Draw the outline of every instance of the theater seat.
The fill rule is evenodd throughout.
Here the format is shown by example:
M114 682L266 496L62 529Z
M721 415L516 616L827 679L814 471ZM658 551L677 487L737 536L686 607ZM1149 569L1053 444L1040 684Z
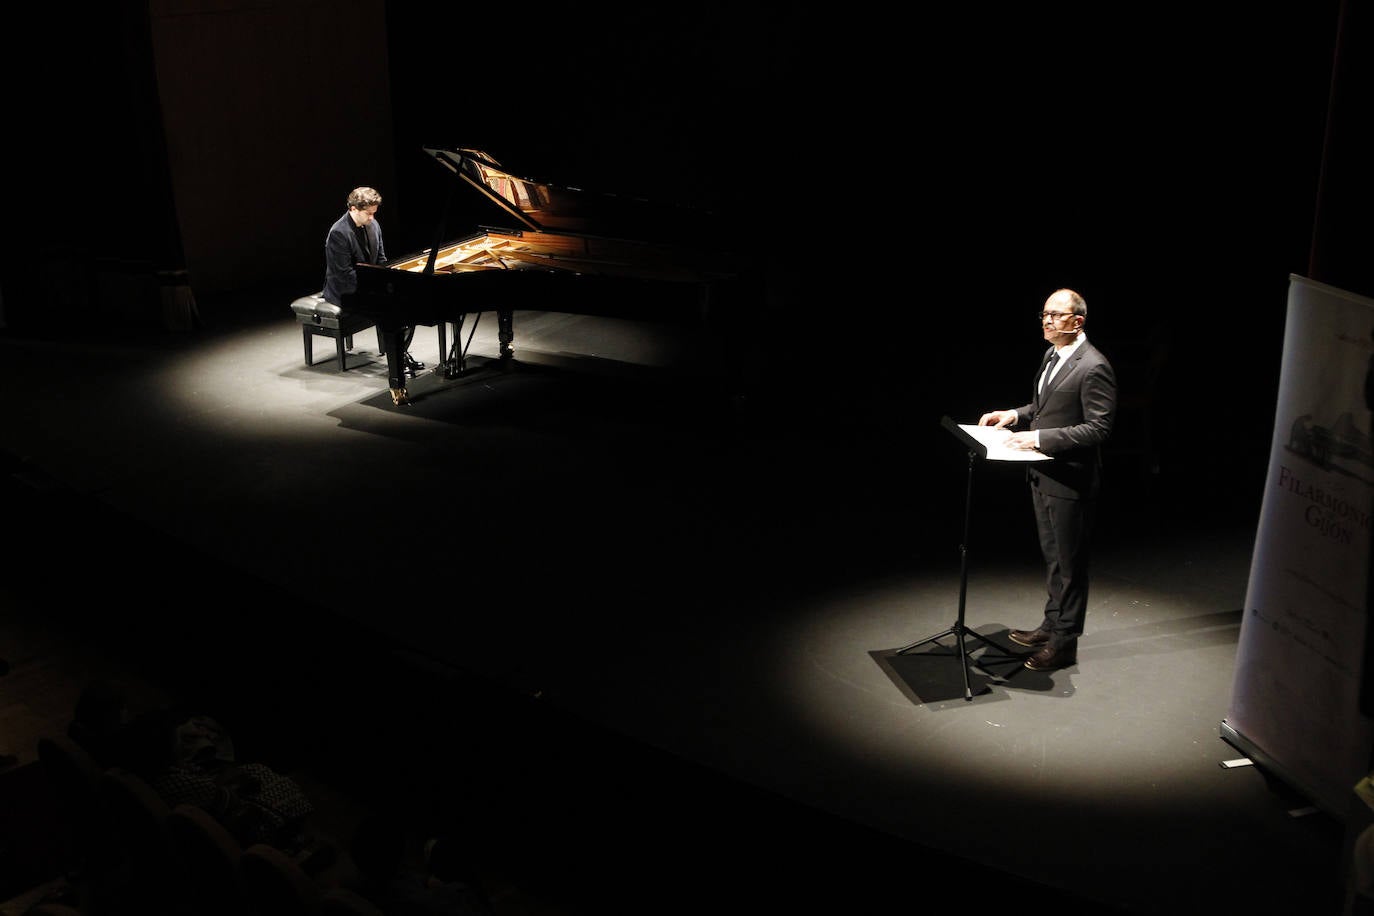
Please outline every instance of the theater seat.
M168 815L169 834L172 840L173 859L179 870L184 899L191 911L199 916L242 916L247 912L239 882L239 862L242 848L223 825L204 809L184 803L175 806Z
M306 366L313 366L313 336L331 337L335 342L339 372L346 371L345 353L353 347L353 334L372 326L374 322L367 318L348 314L341 307L328 302L318 293L299 297L291 303L292 310L302 328L305 360Z
M318 916L322 907L322 891L292 859L280 850L264 844L255 844L242 851L239 858L239 875L241 892L248 911L256 916Z
M384 912L364 896L344 887L335 887L325 892L322 898L321 916L387 916Z

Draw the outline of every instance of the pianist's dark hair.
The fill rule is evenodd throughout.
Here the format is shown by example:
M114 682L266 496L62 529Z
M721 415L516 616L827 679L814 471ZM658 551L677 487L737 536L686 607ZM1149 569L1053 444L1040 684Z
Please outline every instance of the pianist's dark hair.
M375 189L368 187L359 187L350 192L347 201L349 207L363 209L372 206L378 206L382 201L382 197Z

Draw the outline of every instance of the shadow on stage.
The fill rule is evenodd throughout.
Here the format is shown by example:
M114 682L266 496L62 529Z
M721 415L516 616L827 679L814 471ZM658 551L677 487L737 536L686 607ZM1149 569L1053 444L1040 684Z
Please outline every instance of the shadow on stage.
M471 356L463 373L452 378L428 370L408 382L409 405L394 407L386 382L385 363L364 366L359 374L378 378L378 391L332 413L343 427L390 435L400 434L386 416L402 410L406 416L462 427L502 428L516 426L534 431L561 433L585 430L589 421L601 427L649 427L671 429L684 422L692 429L728 425L732 404L725 380L592 357L541 354L539 363L502 361Z
M1008 627L994 626L978 631L967 629L964 642L967 665L967 685L960 656L958 636L953 633L937 634L905 647L869 651L869 655L899 691L913 704L938 709L950 708L975 699L983 703L1007 699L1011 690L1047 692L1066 682L1070 669L1051 672L1032 671L1023 666L1030 651L997 650L984 641L1007 645Z

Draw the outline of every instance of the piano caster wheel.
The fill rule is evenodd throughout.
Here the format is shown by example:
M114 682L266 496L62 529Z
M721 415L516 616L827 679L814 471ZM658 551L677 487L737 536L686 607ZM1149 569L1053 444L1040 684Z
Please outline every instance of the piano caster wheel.
M402 388L392 388L390 391L395 406L401 406L409 404L408 393L406 389Z

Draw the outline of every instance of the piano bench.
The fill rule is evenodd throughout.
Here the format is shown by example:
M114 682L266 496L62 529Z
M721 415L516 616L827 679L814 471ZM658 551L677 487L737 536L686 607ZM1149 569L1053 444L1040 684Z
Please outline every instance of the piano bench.
M313 366L313 336L331 337L335 342L339 372L346 371L345 351L353 348L353 334L372 326L375 322L364 317L348 315L338 306L328 302L318 294L302 296L290 304L302 329L305 361L306 366Z

